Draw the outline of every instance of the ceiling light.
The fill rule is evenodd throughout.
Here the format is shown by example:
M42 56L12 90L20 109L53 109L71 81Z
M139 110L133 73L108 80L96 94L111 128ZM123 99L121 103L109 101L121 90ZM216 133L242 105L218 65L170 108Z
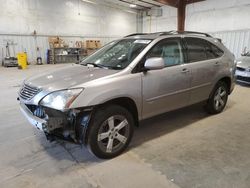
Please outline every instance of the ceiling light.
M96 4L98 3L88 0L80 0L87 3Z
M130 4L130 6L129 4L130 8L136 8L138 6L134 4Z

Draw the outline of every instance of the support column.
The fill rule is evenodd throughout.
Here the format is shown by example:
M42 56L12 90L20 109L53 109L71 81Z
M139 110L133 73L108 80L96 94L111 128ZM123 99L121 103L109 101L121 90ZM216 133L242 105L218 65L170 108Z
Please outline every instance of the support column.
M185 1L181 0L179 1L178 10L178 19L177 17L178 21L178 31L182 32L183 31L185 30L185 19L186 9L186 5Z

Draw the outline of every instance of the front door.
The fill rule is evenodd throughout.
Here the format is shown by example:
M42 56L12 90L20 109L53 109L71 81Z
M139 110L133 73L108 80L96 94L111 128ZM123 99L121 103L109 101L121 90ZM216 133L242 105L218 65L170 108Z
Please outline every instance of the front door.
M145 58L146 59L153 57L162 57L164 60L165 68L158 70L150 70L144 73L142 77L143 107L143 118L147 118L159 114L172 110L186 106L188 104L190 93L189 89L190 85L191 75L188 65L184 64L184 59L182 51L181 38L168 38L170 39L165 39L157 43L147 54Z

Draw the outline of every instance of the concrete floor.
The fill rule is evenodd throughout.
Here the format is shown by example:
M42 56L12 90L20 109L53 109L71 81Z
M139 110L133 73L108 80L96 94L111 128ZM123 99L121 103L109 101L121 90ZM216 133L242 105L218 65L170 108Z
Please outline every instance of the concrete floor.
M18 102L16 101L17 91L22 80L31 75L43 72L64 65L45 65L41 66L32 66L27 70L18 70L14 68L0 68L0 151L0 187L26 188L33 187L73 187L90 188L94 187L103 188L138 188L142 187L146 188L177 187L188 188L192 187L231 188L250 188L250 88L237 85L229 100L227 107L223 113L215 116L208 116L199 105L190 107L162 115L152 119L142 122L140 127L136 129L134 138L127 152L113 160L99 160L88 153L87 149L76 145L62 142L52 143L47 142L45 137L42 133L30 126L19 110Z

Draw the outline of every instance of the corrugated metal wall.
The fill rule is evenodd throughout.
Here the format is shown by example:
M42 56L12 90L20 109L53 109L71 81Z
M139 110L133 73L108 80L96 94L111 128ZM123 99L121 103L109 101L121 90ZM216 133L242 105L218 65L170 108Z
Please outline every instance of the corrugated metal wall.
M45 63L46 59L47 48L49 50L48 36L36 36L38 37L29 36L0 35L0 60L4 57L6 52L5 48L7 40L12 41L17 44L14 47L10 46L10 53L13 54L13 47L15 52L15 53L20 52L26 51L28 55L28 61L33 62L36 60L37 56L41 56ZM234 53L236 58L240 58L241 54L245 47L250 51L250 30L239 30L235 31L224 31L209 33L213 36L217 38L221 38L225 46L233 53ZM121 37L117 36L113 36L109 37L98 38L92 37L91 39L102 40L101 41L103 45L107 43ZM77 41L81 40L81 41L90 39L91 38L83 37L75 37L65 36L61 37L67 42L72 41ZM40 52L37 52L36 47L40 47Z
M213 36L217 38L221 38L224 45L233 53L234 53L235 57L238 58L242 55L241 54L245 47L249 50L250 50L250 30L239 30L235 31L224 31L212 33L209 33Z
M12 46L12 45L9 47L11 56L19 52L27 52L29 62L33 63L35 62L37 57L40 56L42 57L44 63L45 63L47 58L46 53L47 55L47 50L49 49L48 36L41 36L33 37L35 36L15 35L0 35L0 60L1 60L5 57L6 51L6 47L7 41L12 41L17 45ZM68 44L71 40L74 44L75 41L82 41L90 39L99 40L101 41L102 45L106 45L104 44L121 37L115 36L105 37L99 38L93 37L89 38L85 37L78 37L62 36L61 38ZM38 53L37 48L38 46L40 50Z
M6 45L7 41L13 41L15 45L10 45L9 50L10 48L10 55L12 56L19 52L27 52L28 56L28 61L33 61L35 60L37 56L41 56L45 61L45 58L46 50L49 48L48 39L47 37L36 37L36 38L32 36L16 36L0 35L0 41L1 55L0 53L1 59L4 57L5 57L6 51ZM40 54L37 54L36 47L38 47L42 50L40 50ZM37 42L37 46L36 44Z

